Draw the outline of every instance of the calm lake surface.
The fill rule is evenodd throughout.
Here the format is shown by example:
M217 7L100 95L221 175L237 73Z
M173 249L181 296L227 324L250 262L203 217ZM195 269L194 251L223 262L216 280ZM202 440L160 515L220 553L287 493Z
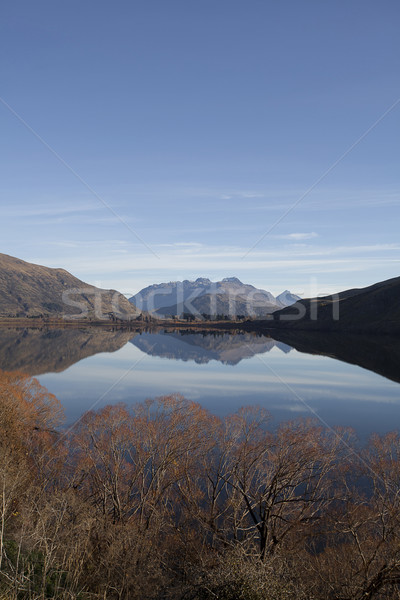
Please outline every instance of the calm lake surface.
M178 392L219 415L235 411L243 405L259 404L269 411L274 423L298 417L317 417L330 426L341 425L354 427L361 439L374 431L381 433L400 428L400 341L389 338L342 337L316 334L310 337L304 334L283 340L247 333L234 334L218 332L209 334L177 331L172 332L98 331L91 330L0 329L0 368L7 370L21 370L38 377L39 381L58 397L64 407L67 423L73 423L85 410L98 409L107 404L121 402L131 404L152 397Z

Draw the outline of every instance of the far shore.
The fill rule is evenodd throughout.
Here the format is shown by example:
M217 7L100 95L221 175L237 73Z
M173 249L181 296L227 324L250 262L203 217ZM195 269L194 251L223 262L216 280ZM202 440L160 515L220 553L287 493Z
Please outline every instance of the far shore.
M13 317L0 317L0 328L18 328L41 329L46 328L69 329L96 328L113 331L119 330L142 331L165 329L171 330L212 331L251 332L267 335L274 333L301 335L306 333L313 334L325 334L330 333L356 335L393 336L397 338L400 334L399 328L394 327L390 329L378 326L374 327L347 327L340 328L334 327L329 323L322 321L317 324L306 322L303 327L295 326L291 327L288 322L281 323L277 320L272 319L209 320L197 320L189 321L182 319L157 319L153 317L146 317L142 320L128 320L118 319L112 320L78 319Z
M0 318L0 327L24 327L33 329L46 327L57 328L69 328L96 327L113 330L118 329L141 330L167 328L201 330L231 330L246 329L250 322L241 320L235 321L231 320L211 321L196 321L176 320L156 319L152 318L148 320L118 320L114 321L108 320L92 320L52 318L47 319L39 318L29 318L16 317L12 318Z

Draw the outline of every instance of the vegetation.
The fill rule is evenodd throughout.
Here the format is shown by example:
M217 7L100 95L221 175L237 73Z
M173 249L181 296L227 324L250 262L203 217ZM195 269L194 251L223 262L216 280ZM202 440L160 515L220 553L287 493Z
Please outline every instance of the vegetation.
M358 451L351 430L327 430L308 420L285 423L273 431L267 427L268 415L259 408L246 408L222 420L176 394L133 406L115 405L85 414L71 430L60 430L62 412L58 401L34 380L20 373L0 373L0 597L10 600L69 599L113 599L249 600L400 599L400 436L396 433L373 437L365 448Z

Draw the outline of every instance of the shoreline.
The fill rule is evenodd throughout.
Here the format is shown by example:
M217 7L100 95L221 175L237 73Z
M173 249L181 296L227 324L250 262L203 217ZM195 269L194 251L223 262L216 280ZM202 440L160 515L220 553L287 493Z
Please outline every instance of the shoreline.
M55 328L62 329L79 328L94 328L116 330L116 329L135 330L162 329L181 329L204 330L236 330L240 329L244 330L244 321L214 321L194 322L167 320L157 320L153 319L148 321L133 320L119 321L97 321L77 320L17 318L15 318L0 318L0 328L27 328L32 329Z
M70 329L95 328L113 331L119 330L140 331L155 329L182 329L196 331L233 331L252 332L267 335L274 332L278 333L301 334L320 334L333 333L345 335L366 335L399 337L400 331L395 326L391 331L387 327L379 328L372 327L368 328L351 327L347 328L334 327L329 323L318 327L306 325L290 327L286 322L281 324L273 319L258 320L214 321L191 321L163 319L136 320L118 320L114 321L66 319L58 318L49 319L29 318L0 318L0 328L18 328L41 329L45 328L62 329Z

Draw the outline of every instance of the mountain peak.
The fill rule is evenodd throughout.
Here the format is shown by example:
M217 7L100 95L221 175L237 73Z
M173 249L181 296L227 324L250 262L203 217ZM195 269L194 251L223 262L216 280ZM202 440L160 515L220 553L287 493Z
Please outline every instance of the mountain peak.
M279 295L275 298L284 306L289 306L295 303L301 299L298 295L294 294L288 290L286 290Z
M234 277L228 277L223 279L222 278L222 283L234 283L238 284L243 285L241 281L238 278Z

